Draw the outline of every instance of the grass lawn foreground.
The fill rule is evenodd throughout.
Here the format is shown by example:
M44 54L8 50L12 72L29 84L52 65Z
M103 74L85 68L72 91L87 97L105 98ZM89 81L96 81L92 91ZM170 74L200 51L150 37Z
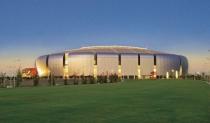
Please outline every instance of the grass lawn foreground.
M202 81L184 80L127 80L120 83L107 84L77 85L46 87L29 87L10 89L0 89L0 123L8 123L12 122L19 123L41 123L53 122L84 123L121 123L125 122L130 123L130 122L143 123L210 123L210 85Z

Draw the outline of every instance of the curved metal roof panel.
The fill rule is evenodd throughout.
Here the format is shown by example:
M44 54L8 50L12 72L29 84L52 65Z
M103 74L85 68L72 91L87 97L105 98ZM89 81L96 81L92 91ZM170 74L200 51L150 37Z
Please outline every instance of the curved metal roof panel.
M133 47L131 46L91 46L89 47L84 47L77 49L69 50L65 52L74 53L118 53L116 54L123 53L132 53L137 54L135 53L150 54L167 54L162 52L146 49L148 48Z

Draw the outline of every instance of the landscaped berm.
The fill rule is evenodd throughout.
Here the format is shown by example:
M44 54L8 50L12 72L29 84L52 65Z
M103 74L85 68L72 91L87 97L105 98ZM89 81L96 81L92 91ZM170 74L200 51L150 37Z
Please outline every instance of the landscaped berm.
M127 80L123 82L109 84L79 85L47 87L30 87L10 89L0 89L0 122L3 123L11 122L20 123L33 123L62 122L75 123L79 122L84 123L98 123L105 122L120 123L124 122L131 123L129 122L146 123L210 123L210 85L202 81L184 80Z

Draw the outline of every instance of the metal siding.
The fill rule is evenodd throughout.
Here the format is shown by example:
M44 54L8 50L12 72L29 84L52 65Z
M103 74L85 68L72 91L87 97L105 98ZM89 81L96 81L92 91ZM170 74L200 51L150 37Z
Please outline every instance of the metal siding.
M87 76L89 75L93 75L93 69L94 59L94 55L84 54L80 54L82 55L69 55L69 74L70 76L75 75L79 75L77 76L83 75Z
M57 76L63 76L63 55L65 54L52 54L54 55L49 55L49 59L48 63L49 67L48 65L50 71L52 75Z
M118 55L101 54L100 54L98 54L98 68L97 66L98 71L98 75L111 74L118 73Z
M166 72L169 72L173 70L175 71L175 70L179 71L180 66L179 65L179 56L173 55L157 55L157 75L166 75Z
M162 55L157 55L157 75L165 75L166 71L167 71L165 65L166 67L166 63L167 63L165 59L166 59L168 58Z
M138 55L121 55L122 62L121 60L122 64L122 74L123 76L130 75L137 75L137 71L138 61Z
M188 62L186 57L170 54L163 54L156 52L150 52L150 51L146 49L142 49L127 47L112 47L108 48L104 47L106 48L97 48L79 49L79 51L81 50L85 50L84 52L77 52L74 54L70 54L68 59L69 61L68 67L70 76L74 74L79 75L93 75L94 57L94 53L98 53L98 58L97 73L98 75L105 74L118 73L118 54L122 53L121 60L122 75L137 75L138 57L138 52L141 56L141 75L150 75L150 74L153 70L154 62L154 58L153 54L157 54L157 75L164 75L172 70L179 70L180 68L180 57L181 59L182 67L184 75L188 73ZM49 59L48 66L51 72L56 76L62 76L63 74L63 53L58 53L60 54L55 54L49 55ZM46 61L47 55L40 57L36 59L36 67L40 76L47 76L48 74L48 69L46 65ZM91 53L89 54L85 53L86 50ZM144 54L147 53L149 54Z
M47 76L48 76L48 69L46 65L46 61L47 55L43 56L40 56L40 57L36 59L35 64L36 62L36 66L38 73L38 74L40 77Z
M150 75L153 70L154 62L154 56L152 55L141 55L141 72L142 70L141 74L144 75Z
M182 56L181 57L181 62L182 66L183 74L184 75L188 74L188 61L186 57Z

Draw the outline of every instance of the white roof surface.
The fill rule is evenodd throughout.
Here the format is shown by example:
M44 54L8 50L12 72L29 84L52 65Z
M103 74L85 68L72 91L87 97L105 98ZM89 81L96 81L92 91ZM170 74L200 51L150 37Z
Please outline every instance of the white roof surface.
M127 46L119 46L113 45L115 46L94 46L86 47L82 47L78 49L74 49L66 51L66 52L73 53L126 53L124 54L129 53L133 53L137 54L135 53L148 54L166 54L158 51L150 50L146 48L137 47Z

